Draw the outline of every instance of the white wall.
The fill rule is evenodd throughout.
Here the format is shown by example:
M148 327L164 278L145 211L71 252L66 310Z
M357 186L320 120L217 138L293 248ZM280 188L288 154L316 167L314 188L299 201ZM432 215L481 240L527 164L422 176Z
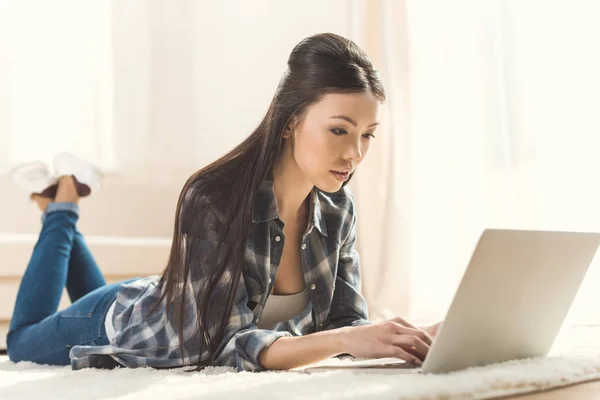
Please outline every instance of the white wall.
M178 167L194 169L211 161L236 145L254 129L266 111L293 47L303 38L315 33L329 31L345 35L349 25L346 1L341 0L324 2L314 0L300 3L275 1L246 2L238 1L203 2L183 1L166 3L161 1L121 4L115 10L115 35L128 40L115 40L116 90L117 107L115 115L120 150L131 153L118 155L123 164L134 163L142 157L147 165L164 165L165 154L177 154L168 163ZM131 26L131 20L139 21L138 25ZM139 20L140 13L147 17ZM147 101L147 106L139 109Z

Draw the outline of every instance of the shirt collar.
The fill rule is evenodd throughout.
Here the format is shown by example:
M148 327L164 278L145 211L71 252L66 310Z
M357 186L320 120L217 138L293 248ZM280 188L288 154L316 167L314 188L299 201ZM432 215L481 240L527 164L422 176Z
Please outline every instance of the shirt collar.
M253 223L262 223L279 217L273 180L269 176L260 183L256 196L253 213ZM326 223L321 212L321 206L318 193L319 189L315 186L309 195L310 199L309 224L308 229L309 233L315 226L323 236L328 237Z

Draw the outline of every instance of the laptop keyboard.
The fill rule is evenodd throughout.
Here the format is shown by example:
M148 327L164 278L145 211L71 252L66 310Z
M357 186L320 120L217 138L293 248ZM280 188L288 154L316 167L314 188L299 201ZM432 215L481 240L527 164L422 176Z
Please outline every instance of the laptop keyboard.
M393 363L389 364L377 365L368 366L364 366L360 368L369 368L388 369L412 369L419 368L419 366L414 364L404 363Z
M377 365L361 365L360 368L375 368L382 369L380 368L391 369L413 369L420 368L420 366L406 362L399 361L397 362L388 362ZM348 362L349 360L348 366L352 367L352 363L357 362L369 360L373 361L373 359L363 358L348 356L340 357L340 359Z

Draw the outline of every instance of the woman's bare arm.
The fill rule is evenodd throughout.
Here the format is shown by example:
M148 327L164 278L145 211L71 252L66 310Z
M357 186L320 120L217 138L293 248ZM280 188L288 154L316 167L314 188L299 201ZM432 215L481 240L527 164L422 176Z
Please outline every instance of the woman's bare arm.
M259 362L265 369L276 370L283 370L295 368L303 366L329 358L344 353L344 348L339 329L334 329L296 337L283 337L278 339L269 346L262 350L258 358Z
M427 354L432 343L432 338L427 332L414 326L404 319L398 317L391 320L360 326L338 328L297 337L281 337L260 352L258 360L264 369L282 370L300 367L338 355L347 353L357 357L373 358L392 357L400 358L416 365L421 365Z

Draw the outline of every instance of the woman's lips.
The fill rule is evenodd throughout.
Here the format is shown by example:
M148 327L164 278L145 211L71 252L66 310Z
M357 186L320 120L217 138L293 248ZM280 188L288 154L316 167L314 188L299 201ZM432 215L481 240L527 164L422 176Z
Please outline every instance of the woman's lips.
M349 173L349 172L342 173L334 171L330 171L338 180L343 182L347 180L348 180L350 174Z

